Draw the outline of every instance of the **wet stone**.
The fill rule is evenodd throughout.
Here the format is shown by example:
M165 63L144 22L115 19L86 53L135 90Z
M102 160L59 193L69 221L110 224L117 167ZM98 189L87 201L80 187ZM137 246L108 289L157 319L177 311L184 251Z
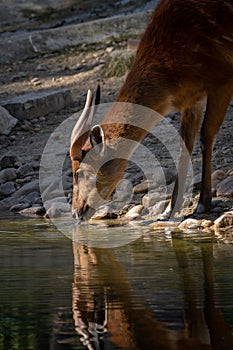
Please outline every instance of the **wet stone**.
M20 211L25 209L26 208L30 207L30 203L24 202L22 203L18 203L14 205L13 204L10 208L10 211L15 212L20 212Z
M43 206L36 206L32 207L27 207L19 211L20 214L31 216L32 214L32 216L36 215L43 216L45 214L45 210Z

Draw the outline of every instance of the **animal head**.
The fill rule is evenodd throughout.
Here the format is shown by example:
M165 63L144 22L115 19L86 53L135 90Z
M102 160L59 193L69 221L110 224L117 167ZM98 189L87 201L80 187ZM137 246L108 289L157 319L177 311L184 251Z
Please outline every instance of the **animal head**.
M119 142L116 148L117 141L113 139L106 139L105 135L108 125L97 125L91 126L95 111L100 100L100 87L98 87L94 98L90 89L87 94L86 104L83 111L71 134L70 156L72 161L73 181L73 189L72 208L73 216L77 219L88 219L93 215L95 211L111 194L115 188L127 164L127 160L123 159L119 159L120 155L124 152L124 146L120 151ZM114 155L117 148L118 156Z

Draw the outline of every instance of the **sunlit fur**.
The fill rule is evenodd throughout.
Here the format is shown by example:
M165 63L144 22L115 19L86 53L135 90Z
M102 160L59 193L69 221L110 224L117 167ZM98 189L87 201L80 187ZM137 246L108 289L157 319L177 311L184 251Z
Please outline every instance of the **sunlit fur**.
M203 165L201 191L197 212L202 212L208 210L211 204L211 169L212 149L215 137L222 123L233 93L233 0L161 0L154 11L150 22L140 42L135 60L123 86L118 95L116 101L133 103L149 107L164 116L175 109L181 112L181 134L191 155L196 134L201 124L201 140L203 155ZM127 111L124 115L113 106L102 121L105 138L105 142L116 137L124 137L128 136L139 141L144 137L144 130L134 135L135 129L128 127L133 117L131 113ZM179 184L177 177L170 205L165 216L170 216L177 202L182 203L182 192L178 191ZM118 122L118 118L126 121L127 127L107 124L108 120ZM187 172L187 161L179 164L179 172L183 174ZM78 193L74 193L73 207L79 210ZM114 172L120 181L123 171L122 166ZM109 165L105 172L113 172ZM205 115L203 120L203 113L206 109Z

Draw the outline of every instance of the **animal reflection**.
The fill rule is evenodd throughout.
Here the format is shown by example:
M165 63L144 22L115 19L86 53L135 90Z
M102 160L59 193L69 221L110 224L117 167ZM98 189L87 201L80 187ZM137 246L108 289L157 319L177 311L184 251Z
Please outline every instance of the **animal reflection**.
M180 277L183 284L184 316L184 328L176 330L171 328L164 322L158 321L146 304L139 307L136 303L131 285L127 276L127 271L116 259L112 250L86 247L73 242L74 264L73 307L73 316L76 331L79 335L82 343L87 350L112 349L137 350L155 350L175 349L190 350L205 349L228 350L233 349L233 337L228 325L225 321L222 312L216 304L216 295L213 267L213 247L212 242L200 247L202 259L203 279L197 281L190 266L188 256L188 246L186 241L179 239L174 239L172 243L178 265ZM200 307L199 299L204 298L203 306Z

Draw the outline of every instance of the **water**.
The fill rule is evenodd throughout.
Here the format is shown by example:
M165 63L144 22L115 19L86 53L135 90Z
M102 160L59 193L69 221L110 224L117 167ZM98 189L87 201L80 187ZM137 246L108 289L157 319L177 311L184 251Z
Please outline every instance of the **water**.
M90 349L125 350L202 349L233 350L233 301L232 297L233 285L233 245L219 242L209 234L201 237L195 233L191 236L178 234L171 235L146 229L143 236L137 238L137 232L141 227L134 226L135 240L125 245L109 249L84 246L78 242L74 243L42 219L17 219L0 221L0 261L1 271L0 298L0 350ZM132 235L132 226L123 225L122 229L127 236L127 229ZM114 233L117 227L111 226L108 230L108 234ZM87 226L89 236L91 230L96 231L96 226Z

